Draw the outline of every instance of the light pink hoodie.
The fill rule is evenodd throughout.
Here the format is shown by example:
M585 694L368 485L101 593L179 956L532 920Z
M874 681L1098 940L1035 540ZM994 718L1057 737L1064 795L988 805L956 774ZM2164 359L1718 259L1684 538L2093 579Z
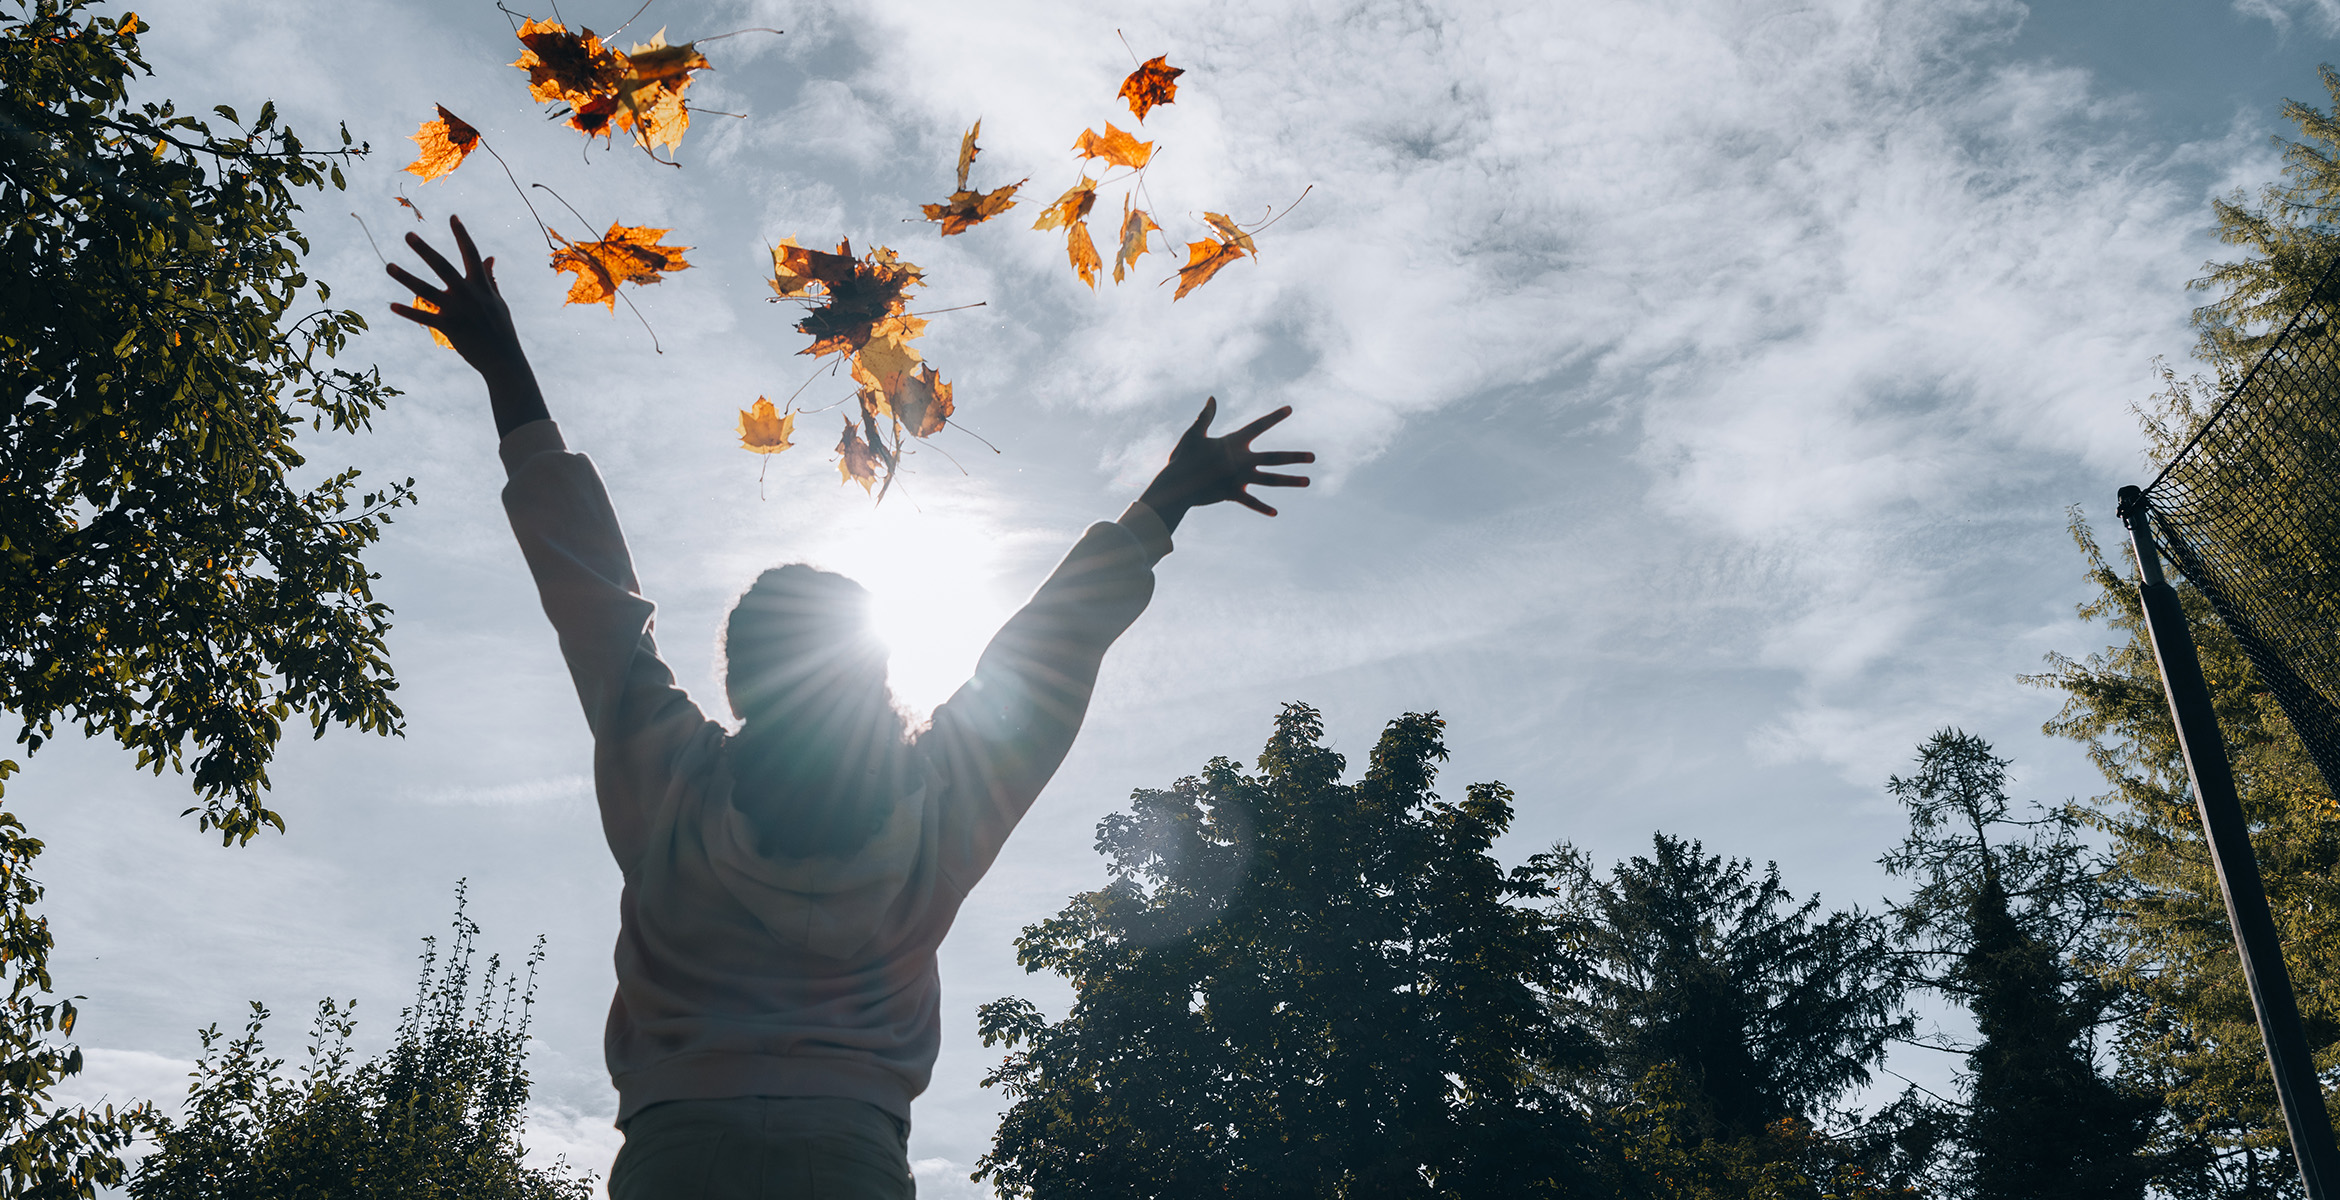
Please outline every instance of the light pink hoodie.
M731 800L726 731L677 685L653 644L654 606L641 596L619 523L591 460L567 451L555 424L541 420L512 431L499 448L510 478L502 499L575 682L595 744L595 783L605 835L623 875L614 997L605 1032L605 1056L620 1097L619 1121L658 1101L749 1096L835 1096L867 1101L908 1120L911 1100L927 1087L940 1042L936 952L960 905L1066 754L1080 725L1105 650L1148 604L1155 565L1172 547L1164 522L1143 504L1089 528L1033 598L990 642L971 680L937 711L913 751L918 782L869 845L847 860L766 857Z

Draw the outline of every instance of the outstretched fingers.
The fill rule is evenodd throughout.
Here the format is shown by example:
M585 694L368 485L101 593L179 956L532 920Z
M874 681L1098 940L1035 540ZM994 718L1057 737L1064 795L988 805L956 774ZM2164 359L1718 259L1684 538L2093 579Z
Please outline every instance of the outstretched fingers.
M1275 451L1254 453L1252 461L1257 465L1268 466L1276 466L1313 463L1315 459L1313 452L1299 451Z
M1272 487L1306 487L1310 485L1309 478L1302 476L1254 471L1246 483Z
M476 246L459 217L450 215L450 226L463 262L464 273L467 278L478 279L484 274L484 267Z
M405 238L409 248L415 251L442 279L445 287L452 289L462 282L463 276L450 262L417 233L409 232Z
M1237 444L1247 444L1257 436L1290 416L1293 410L1287 405L1258 418L1227 435L1228 439Z
M1244 491L1237 491L1232 498L1244 506L1269 517L1277 516L1277 510L1263 501Z

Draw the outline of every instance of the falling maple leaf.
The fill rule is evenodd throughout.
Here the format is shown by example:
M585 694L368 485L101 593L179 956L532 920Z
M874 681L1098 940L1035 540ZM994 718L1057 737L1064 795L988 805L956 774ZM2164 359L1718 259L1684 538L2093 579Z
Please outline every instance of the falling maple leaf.
M1108 123L1104 136L1086 128L1072 147L1084 158L1101 158L1110 164L1136 169L1145 167L1150 159L1154 142L1138 142L1132 135Z
M1257 256L1258 250L1252 236L1225 214L1205 211L1205 221L1218 232L1221 241L1237 246L1250 255Z
M1189 262L1178 270L1179 285L1174 294L1174 301L1207 282L1225 265L1246 256L1247 252L1244 247L1233 241L1204 240L1188 243Z
M1084 283L1094 290L1102 263L1085 221L1078 221L1069 227L1067 235L1068 257L1073 268Z
M590 136L603 134L618 108L617 87L628 71L623 56L605 46L589 27L573 34L560 22L529 19L515 33L526 49L511 65L529 72L531 98L537 102L567 104L572 111L569 124Z
M439 307L434 303L419 296L415 296L410 306L418 312L429 313L436 313L440 311ZM453 344L441 330L434 326L426 326L433 341L441 347L453 349Z
M942 236L950 236L961 232L1015 206L1014 196L1024 181L1019 181L988 192L980 192L964 189L956 190L945 202L923 204L922 210L927 220L941 223Z
M436 108L438 118L423 123L411 139L418 143L419 153L416 161L403 169L407 172L419 176L423 182L428 182L456 169L481 142L477 129L453 114L442 105Z
M836 448L840 456L837 464L842 482L860 482L867 494L875 483L879 458L869 442L862 440L861 431L850 416L844 420L843 434Z
M1135 264L1136 259L1148 251L1147 234L1161 229L1144 210L1132 208L1126 194L1123 199L1124 215L1120 235L1120 245L1116 256L1113 274L1114 281L1118 284L1123 281L1127 269Z
M941 432L953 410L952 385L943 381L932 366L923 365L903 375L901 387L887 397L894 418L910 435L924 439Z
M621 109L612 118L619 128L631 129L645 150L663 143L672 155L690 122L684 93L692 80L692 72L711 66L693 43L669 45L663 28L648 42L636 45L622 56L626 69L613 88Z
M663 274L689 268L681 254L692 247L660 245L656 240L670 230L645 227L626 227L614 222L602 240L575 244L562 238L563 246L552 254L553 269L577 274L565 302L571 304L603 303L614 311L617 288L624 283L647 284L659 282Z
M901 388L903 378L922 361L919 353L907 344L908 338L898 334L873 336L856 351L850 370L851 377L866 388L877 392L882 400Z
M1036 230L1045 230L1069 226L1083 219L1093 208L1098 183L1084 175L1077 184L1048 206L1032 228Z
M394 198L398 204L409 209L414 215L418 222L426 219L420 211L419 207L409 199L403 196L399 196Z
M742 448L761 455L775 454L791 448L795 414L780 415L768 399L760 396L751 408L740 412L739 431Z
M981 151L977 143L981 122L979 118L963 137L956 168L956 190L967 190L970 170L974 160Z
M1134 115L1142 123L1148 111L1154 106L1172 104L1176 90L1176 79L1185 70L1168 66L1164 55L1148 60L1126 78L1118 94L1127 101Z
M921 205L922 211L927 220L941 223L941 236L950 236L961 232L1015 206L1014 195L1027 179L987 192L968 189L969 173L974 160L980 152L977 142L981 123L978 119L963 137L957 164L956 189L946 201Z

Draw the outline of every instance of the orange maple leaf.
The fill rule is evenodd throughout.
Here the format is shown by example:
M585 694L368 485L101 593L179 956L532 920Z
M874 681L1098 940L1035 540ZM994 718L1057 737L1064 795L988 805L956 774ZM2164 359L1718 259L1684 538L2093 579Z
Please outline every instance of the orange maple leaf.
M1225 214L1205 211L1205 221L1219 234L1220 240L1237 246L1254 257L1259 253L1253 238Z
M1179 285L1174 294L1174 301L1207 282L1224 266L1246 255L1246 249L1232 241L1204 240L1188 243L1189 262L1178 270Z
M656 240L670 230L646 227L627 227L614 223L600 241L576 243L562 239L563 247L552 254L553 268L574 273L578 276L565 299L568 304L603 303L614 311L617 288L624 283L647 284L659 282L664 273L689 268L681 254L692 247L660 245Z
M1100 135L1086 128L1072 147L1084 158L1100 158L1111 164L1135 169L1144 167L1150 159L1154 142L1138 142L1132 135L1108 123L1105 135Z
M1136 259L1148 251L1147 233L1161 229L1144 210L1132 208L1126 194L1123 201L1124 216L1120 233L1120 245L1116 256L1113 274L1114 281L1118 284L1123 281L1127 269L1135 264Z
M416 295L410 306L419 312L436 313L441 310L434 303ZM432 340L441 347L453 349L452 343L441 330L434 326L427 326Z
M1073 268L1082 281L1094 290L1102 263L1085 221L1077 221L1070 226L1067 233L1067 245L1068 257Z
M862 438L860 430L852 418L847 416L844 421L843 435L836 447L840 457L837 463L842 482L859 482L868 493L876 481L877 468L880 464L878 453Z
M964 189L956 190L945 202L923 204L922 210L927 220L941 223L942 236L951 236L1016 206L1014 196L1025 180L988 192L980 192Z
M742 447L752 452L763 455L775 454L791 448L795 414L780 415L768 398L760 397L751 408L740 412L739 431Z
M573 110L568 124L590 135L603 134L618 107L617 86L626 76L625 58L604 45L589 27L573 34L560 22L529 19L515 34L526 48L522 56L510 65L529 72L531 99L541 103L563 103Z
M1033 227L1036 231L1065 227L1083 219L1093 208L1098 183L1084 175L1079 182L1047 207Z
M1126 78L1118 94L1127 101L1133 113L1141 123L1152 106L1172 104L1176 90L1176 79L1185 70L1168 66L1164 55L1148 60Z
M850 370L851 377L865 388L877 392L880 403L876 406L881 416L888 411L885 401L901 388L903 378L922 362L919 353L907 344L907 338L899 334L872 335L855 353Z
M478 130L442 106L437 106L437 119L423 123L411 139L418 143L419 152L417 160L403 169L427 182L455 170L480 143Z

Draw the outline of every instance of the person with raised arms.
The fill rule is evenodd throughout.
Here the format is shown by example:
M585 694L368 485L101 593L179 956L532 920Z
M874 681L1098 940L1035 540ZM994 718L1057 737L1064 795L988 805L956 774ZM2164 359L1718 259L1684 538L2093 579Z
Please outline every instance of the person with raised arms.
M723 634L724 682L736 730L703 711L678 684L653 643L654 605L641 595L618 519L592 461L568 449L547 407L494 276L459 219L450 222L460 268L412 233L406 242L438 278L435 285L393 264L388 273L437 311L393 303L395 314L439 331L484 379L508 477L502 500L576 686L593 739L595 788L605 837L622 873L614 995L603 1045L625 1138L608 1183L614 1200L693 1197L906 1197L915 1194L906 1152L912 1100L927 1087L940 1044L938 948L963 901L1071 748L1107 649L1149 604L1157 566L1188 510L1229 500L1274 517L1248 486L1305 487L1307 478L1261 469L1315 461L1307 451L1253 451L1251 442L1291 413L1287 405L1221 437L1209 436L1215 398L1175 443L1165 467L1116 521L1095 523L985 649L971 679L920 728L912 728L888 693L886 652L870 626L866 592L849 578L796 562L764 571L730 611Z

